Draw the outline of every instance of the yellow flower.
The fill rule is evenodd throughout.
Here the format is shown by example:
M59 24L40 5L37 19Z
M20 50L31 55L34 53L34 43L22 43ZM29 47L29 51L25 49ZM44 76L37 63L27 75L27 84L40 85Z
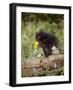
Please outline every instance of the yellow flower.
M39 42L38 41L34 41L34 49L38 48Z

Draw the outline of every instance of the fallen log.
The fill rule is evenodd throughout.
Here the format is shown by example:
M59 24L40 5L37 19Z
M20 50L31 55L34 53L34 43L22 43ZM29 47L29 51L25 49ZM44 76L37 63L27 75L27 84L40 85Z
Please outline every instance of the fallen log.
M46 71L47 69L47 71L56 70L62 68L64 65L64 54L59 54L57 55L50 55L48 58L44 59L34 58L31 60L25 60L27 59L23 60L22 59L21 66L22 74L23 78L25 76L29 77L27 76L32 76L45 75Z

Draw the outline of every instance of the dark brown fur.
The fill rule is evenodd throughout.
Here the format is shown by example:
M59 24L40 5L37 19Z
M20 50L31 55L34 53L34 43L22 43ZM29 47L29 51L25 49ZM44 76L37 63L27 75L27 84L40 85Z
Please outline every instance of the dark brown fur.
M43 50L45 57L47 57L52 54L52 49L51 49L53 46L58 47L58 41L56 37L57 36L52 35L51 33L47 33L43 31L39 31L41 32L37 32L36 35L36 39L39 43L39 48L40 46Z

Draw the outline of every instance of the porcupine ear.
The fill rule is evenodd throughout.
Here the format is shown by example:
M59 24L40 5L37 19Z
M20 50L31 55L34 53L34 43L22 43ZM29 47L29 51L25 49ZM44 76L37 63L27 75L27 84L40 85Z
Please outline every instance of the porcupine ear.
M42 32L39 31L37 32L36 33L36 39L39 40L40 34Z
M38 38L38 32L36 32L36 36L35 37L37 41Z

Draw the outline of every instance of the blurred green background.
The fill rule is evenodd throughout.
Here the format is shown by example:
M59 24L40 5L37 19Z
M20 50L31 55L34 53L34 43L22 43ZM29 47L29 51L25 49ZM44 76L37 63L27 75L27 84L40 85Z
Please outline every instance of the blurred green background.
M45 14L39 13L41 14L36 13L38 14L34 13L26 13L22 12L21 17L21 55L22 59L26 58L30 58L29 59L33 57L33 53L34 49L33 48L33 44L35 40L35 38L36 32L40 31L42 28L45 32L49 32L52 33L58 38L59 42L59 48L63 50L64 50L64 15L62 14Z

